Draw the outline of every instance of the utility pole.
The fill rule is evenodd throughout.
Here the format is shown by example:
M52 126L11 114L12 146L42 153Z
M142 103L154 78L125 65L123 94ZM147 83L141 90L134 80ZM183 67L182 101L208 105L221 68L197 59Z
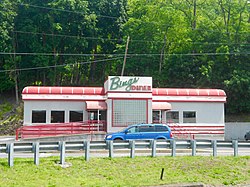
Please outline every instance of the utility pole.
M122 70L121 76L123 76L126 62L127 55L128 47L130 38L128 35L126 46L125 52L123 65Z
M15 88L16 104L19 104L19 100L18 89L18 76L17 67L16 62L17 64L16 60L17 62L16 57L16 49L15 36L13 31L13 41L12 39L13 45L13 50L14 52L12 60L14 64L14 74Z
M163 46L161 50L160 60L159 67L159 73L161 73L162 66L164 57L164 52L166 45L166 33L164 36L164 42Z

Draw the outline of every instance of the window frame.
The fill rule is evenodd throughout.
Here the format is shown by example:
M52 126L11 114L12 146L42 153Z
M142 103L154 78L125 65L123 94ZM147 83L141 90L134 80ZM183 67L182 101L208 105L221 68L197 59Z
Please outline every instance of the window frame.
M50 115L51 113L50 120L50 122L53 123L65 123L65 111L63 110L51 110ZM58 120L54 121L56 119L53 119L53 115L52 114L54 112L59 112L57 113L62 112L63 114L63 120L58 122Z
M83 120L83 116L84 112L81 110L70 110L69 113L69 122L82 122ZM81 115L80 120L74 121L76 120L72 120L72 112L76 112L74 113L79 114L79 117L81 113Z
M31 122L32 124L35 123L35 124L40 123L46 123L46 117L47 111L45 110L32 110L31 115ZM34 122L34 120L33 116L34 118L34 113L32 112L43 112L44 114L43 113L44 117L43 115L44 121L42 121Z
M169 123L180 123L180 111L174 110L170 110L166 112L166 122ZM173 113L177 113L179 115L175 115L179 117L177 118L173 118ZM168 118L169 115L167 114L171 114L171 117L170 115L171 118Z
M182 114L183 119L183 123L196 123L197 119L197 112L195 111L189 110L191 111L183 111L183 116ZM190 117L185 117L186 112L187 113L192 113L195 115Z

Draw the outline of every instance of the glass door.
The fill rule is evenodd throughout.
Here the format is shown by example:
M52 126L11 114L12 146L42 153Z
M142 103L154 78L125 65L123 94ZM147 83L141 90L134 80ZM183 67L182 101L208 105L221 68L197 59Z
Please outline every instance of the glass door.
M154 110L153 113L153 123L162 123L162 111L160 110Z

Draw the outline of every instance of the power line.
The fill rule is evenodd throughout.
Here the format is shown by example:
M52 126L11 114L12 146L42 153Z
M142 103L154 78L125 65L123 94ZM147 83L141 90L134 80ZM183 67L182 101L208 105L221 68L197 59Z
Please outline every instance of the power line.
M34 32L24 31L20 31L14 30L16 31L11 31L13 32L23 34L43 35L48 36L55 37L53 36L60 37L74 38L79 39L96 40L113 41L125 41L122 39L115 39L96 37L89 37L83 36L71 35L57 34L51 33L53 34L42 32ZM225 45L246 45L246 46L250 44L250 43L232 43L214 42L205 42L207 41L201 42L186 41L181 43L191 43L197 45L218 45L216 44ZM146 40L141 40L131 39L130 42L147 43L164 43L164 41L160 41ZM169 42L172 43L180 43L178 42Z
M210 56L225 55L249 55L250 53L250 52L242 53L235 53L237 52L233 53L234 52L230 53L192 53L180 54L182 53L178 54L179 53L173 54L163 54L166 56L204 56L202 55L206 56L204 55ZM162 54L126 54L129 56L159 56Z
M0 52L0 55L11 55L30 56L69 56L107 56L111 57L116 56L124 56L124 54L88 54L74 53L76 54L70 53L55 53L57 54L49 53L28 53L22 52L18 53L10 52ZM232 52L228 53L169 53L164 55L169 56L201 56L205 55L209 56L226 55L249 55L250 53L250 52L240 52L242 53L236 52ZM130 53L126 55L129 56L159 56L162 54L154 53Z
M97 40L115 41L122 40L120 39L111 39L107 38L93 37L87 37L83 36L71 35L57 34L53 34L52 32L52 34L41 32L43 33L39 32L34 32L24 31L20 31L14 30L16 31L11 31L13 32L23 34L27 34L42 35L50 36L55 37L53 36L64 37L72 38L81 39Z
M23 3L16 3L22 6L27 6L35 8L50 10L60 11L62 12L73 13L86 15L86 13L78 11L74 11L62 9L54 8L50 7L46 7L42 6L34 5ZM118 17L109 16L103 15L97 15L95 16L100 17L112 19L118 19Z
M125 54L90 54L74 53L76 54L70 53L36 53L22 52L18 53L10 52L0 52L0 55L13 55L30 56L40 56L38 55L43 56L122 56Z
M0 70L0 73L7 72L18 71L22 71L33 70L46 69L56 67L54 68L68 66L78 65L89 64L99 62L108 61L122 59L122 57L117 58L105 59L92 61L82 62L78 63L80 62L68 64L55 65L49 66L44 66L29 68L12 69L10 70Z

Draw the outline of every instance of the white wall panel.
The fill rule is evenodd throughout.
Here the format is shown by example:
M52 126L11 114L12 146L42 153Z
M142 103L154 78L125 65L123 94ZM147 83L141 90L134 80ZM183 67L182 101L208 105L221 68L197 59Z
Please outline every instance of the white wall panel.
M65 121L66 123L69 122L69 114L68 114L70 110L78 110L85 111L85 102L73 101L24 101L24 124L26 125L30 125L32 120L32 110L45 110L47 111L46 116L46 123L50 123L51 114L51 110L58 110L65 111ZM87 121L86 115L88 114L84 114L84 117Z
M196 111L196 123L213 123L224 124L224 103L215 103L199 102L195 102L191 103L187 102L179 102L173 103L175 102L170 102L172 106L172 110L175 111L179 111L180 123L183 123L183 111Z

